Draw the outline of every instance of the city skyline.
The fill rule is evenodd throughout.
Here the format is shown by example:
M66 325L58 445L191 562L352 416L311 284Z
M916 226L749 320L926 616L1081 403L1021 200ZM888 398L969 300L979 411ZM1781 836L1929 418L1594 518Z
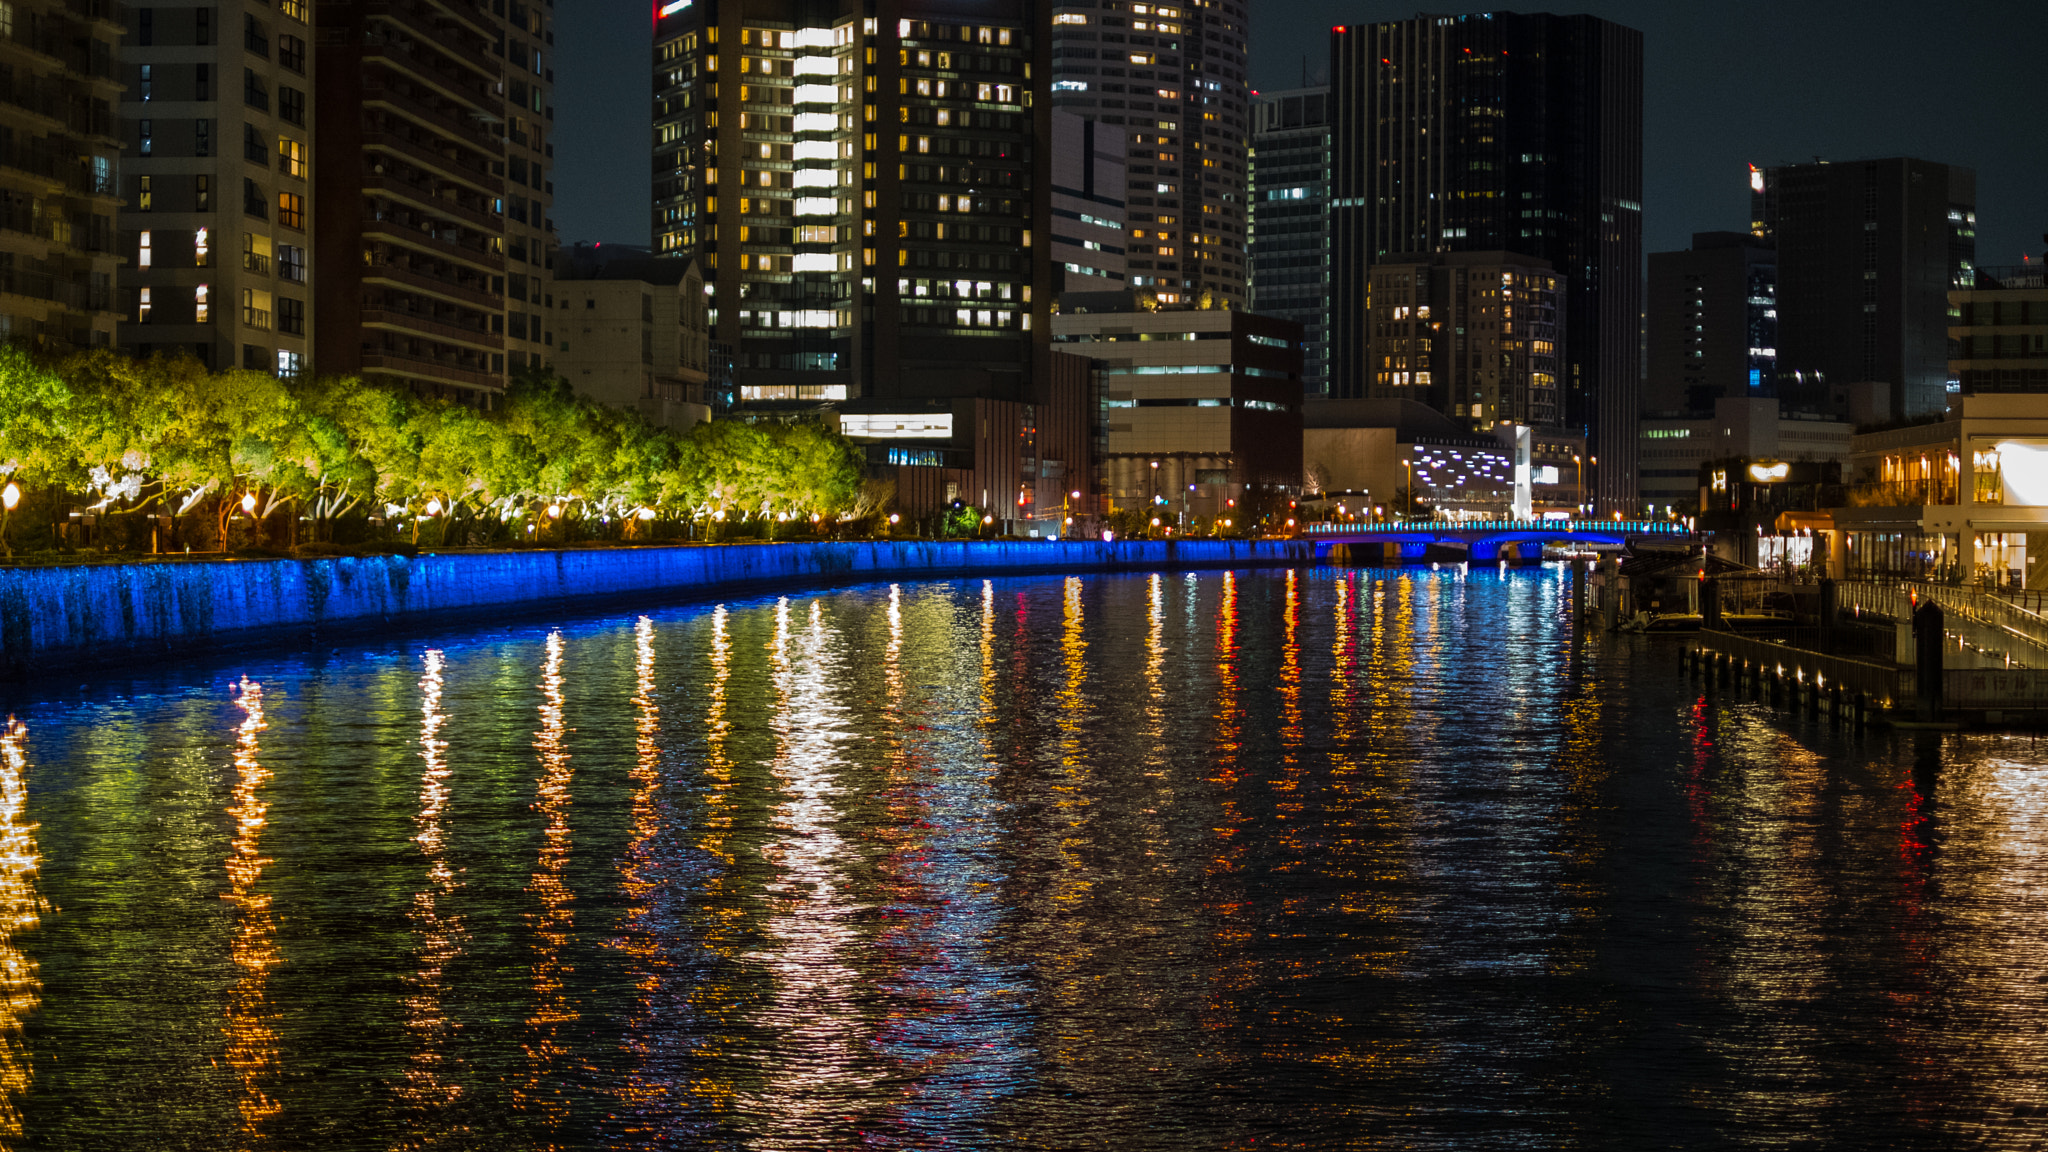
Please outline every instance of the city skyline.
M1745 229L1748 221L1747 166L1909 155L1977 170L1979 183L1979 260L1991 266L2042 254L2038 189L2048 185L2048 150L2024 148L2008 128L2048 115L2048 96L1995 78L2025 75L2027 55L2048 38L2048 13L1991 4L1947 10L1935 21L1902 0L1858 7L1854 22L1834 22L1841 5L1744 1L1707 10L1655 10L1609 0L1577 4L1446 8L1453 11L1547 11L1601 16L1644 31L1645 46L1644 251L1682 251L1695 231ZM561 239L647 244L645 95L651 72L646 12L621 9L561 22L558 39L556 218ZM1327 67L1328 33L1333 24L1403 19L1416 15L1416 5L1311 0L1298 4L1251 8L1250 74L1254 91L1299 86L1304 53L1311 71ZM1871 83L1834 84L1859 59L1875 77ZM1909 13L1919 16L1913 37L1896 34ZM1824 52L1822 65L1805 64L1815 50ZM1792 118L1775 113L1779 106L1802 110Z

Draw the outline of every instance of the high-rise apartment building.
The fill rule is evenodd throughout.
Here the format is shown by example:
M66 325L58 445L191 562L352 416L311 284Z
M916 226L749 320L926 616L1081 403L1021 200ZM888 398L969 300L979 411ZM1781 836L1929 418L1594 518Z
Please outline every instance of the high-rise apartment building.
M1201 303L1236 308L1245 306L1247 282L1249 92L1245 75L1247 42L1246 7L1235 0L1188 0L1176 3L1130 3L1123 0L1055 0L1052 18L1052 87L1055 106L1130 132L1128 176L1130 286L1146 288L1165 303Z
M1462 252L1387 257L1372 267L1367 318L1371 398L1419 400L1475 432L1487 432L1505 423L1555 430L1563 425L1560 336L1567 323L1567 283L1542 260L1505 252Z
M1777 397L1777 266L1775 249L1767 242L1747 233L1711 232L1694 234L1690 250L1649 255L1648 322L1648 371L1641 404L1645 412L1711 414L1720 399L1769 398Z
M113 60L122 29L116 7L108 0L8 0L0 5L0 100L7 108L0 120L0 339L21 338L56 346L89 347L112 344L117 320L114 279L117 266L115 169L119 146L115 107L122 91Z
M312 295L310 250L315 209L310 178L314 162L311 7L302 0L274 6L249 0L239 6L187 3L132 8L120 59L127 90L121 108L126 134L120 226L128 262L120 277L129 320L121 329L120 345L135 354L188 352L213 369L244 368L295 376L310 364Z
M732 349L734 380L741 405L810 404L863 397L985 397L1026 400L1048 342L1051 291L1049 104L1043 97L1050 47L1034 0L996 0L971 6L940 0L721 0L717 3L677 0L656 10L654 232L657 253L699 255L711 299L713 340Z
M551 5L490 0L489 9L466 0L316 0L318 93L315 121L325 158L312 175L322 212L315 226L313 278L319 301L315 322L316 365L324 372L355 373L486 406L503 387L508 370L546 362L552 324L551 239Z
M1332 32L1333 172L1332 396L1370 395L1366 301L1370 266L1396 254L1453 251L1512 251L1545 260L1566 282L1561 399L1563 424L1584 430L1601 465L1590 482L1601 510L1633 511L1641 337L1642 34L1592 17L1495 12L1340 27Z
M1845 163L1822 162L1751 170L1752 218L1759 236L1774 243L1778 254L1779 387L1788 398L1817 403L1843 385L1876 382L1889 392L1891 414L1910 417L1944 410L1948 401L1948 292L1972 286L1975 257L1975 171L1911 158L1889 158Z
M1288 319L1301 324L1304 332L1304 394L1312 400L1328 394L1328 327L1331 254L1329 226L1331 162L1328 86L1253 95L1250 308L1258 313Z

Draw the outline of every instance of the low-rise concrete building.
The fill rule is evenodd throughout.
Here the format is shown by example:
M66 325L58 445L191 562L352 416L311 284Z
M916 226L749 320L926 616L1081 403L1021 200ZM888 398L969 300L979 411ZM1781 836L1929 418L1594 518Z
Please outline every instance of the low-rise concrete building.
M1829 567L1844 574L2039 588L2048 576L2041 563L2048 557L2048 395L2004 393L1958 397L1943 420L1853 436L1842 505L1809 519L1789 518L1779 526L1784 531L1812 532L1835 561Z
M1297 323L1243 312L1161 305L1144 292L1065 296L1052 324L1057 348L1100 362L1105 426L1101 455L1102 493L1125 508L1165 499L1176 517L1229 518L1236 507L1261 508L1299 491L1302 475L1302 327Z
M1821 414L1782 411L1778 399L1736 396L1716 399L1712 414L1646 414L1640 424L1640 495L1647 512L1653 516L1696 514L1705 508L1699 498L1700 466L1710 461L1733 459L1773 461L1847 463L1853 425Z
M926 524L955 506L973 507L992 519L991 530L1010 535L1047 537L1062 536L1069 516L1078 522L1092 518L1096 510L1093 453L1095 414L1092 362L1080 356L1050 354L1030 401L983 397L915 399L868 398L837 403L826 415L827 422L862 448L870 477L894 483L894 509L914 522Z
M2044 278L2044 262L2020 266L1975 269L1974 287L1950 291L1950 387L1966 394L1997 392L2048 392L2048 278Z
M681 429L711 418L711 400L707 388L710 364L710 340L703 279L695 261L653 257L642 247L580 244L557 252L554 370L581 394L613 407L633 409L660 426Z
M1567 515L1585 500L1583 483L1584 439L1573 434L1518 425L1500 425L1490 431L1478 432L1418 401L1401 399L1317 401L1304 407L1303 452L1306 496L1331 513L1341 503L1347 513L1402 517L1428 512L1450 519L1497 519Z

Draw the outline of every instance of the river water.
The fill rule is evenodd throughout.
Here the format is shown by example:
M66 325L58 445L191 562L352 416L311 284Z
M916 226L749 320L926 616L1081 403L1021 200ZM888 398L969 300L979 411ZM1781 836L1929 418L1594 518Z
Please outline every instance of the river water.
M0 775L0 1147L65 1149L726 1148L2048 1148L2048 746L2031 736L1845 733L1685 679L1670 640L1574 638L1561 572L1326 569L905 583L469 631L290 657L273 655L10 688Z

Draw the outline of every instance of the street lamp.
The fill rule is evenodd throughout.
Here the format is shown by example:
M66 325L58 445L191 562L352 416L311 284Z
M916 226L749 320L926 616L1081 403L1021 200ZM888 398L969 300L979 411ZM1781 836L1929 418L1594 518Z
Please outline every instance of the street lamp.
M1402 462L1408 473L1408 490L1410 506L1409 519L1415 518L1417 508L1414 487L1413 459L1404 459Z
M7 542L6 527L12 511L21 500L21 491L17 484L10 480L0 492L0 555L11 559L11 547Z
M1575 516L1584 509L1584 460L1582 455L1575 454L1573 458L1577 471L1577 480L1575 500Z

